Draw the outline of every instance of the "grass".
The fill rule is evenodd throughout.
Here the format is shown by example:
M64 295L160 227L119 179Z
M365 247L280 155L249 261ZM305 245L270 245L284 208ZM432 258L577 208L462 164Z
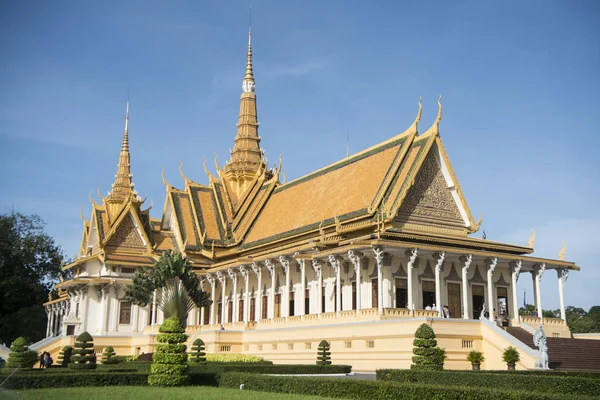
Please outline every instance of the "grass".
M323 400L332 399L323 397L272 393L223 388L203 387L188 387L166 388L122 386L123 387L94 387L47 389L8 391L0 389L0 399L14 400L64 400L71 399L104 400L134 399L173 400L195 399L210 400L246 400L250 399L271 400Z

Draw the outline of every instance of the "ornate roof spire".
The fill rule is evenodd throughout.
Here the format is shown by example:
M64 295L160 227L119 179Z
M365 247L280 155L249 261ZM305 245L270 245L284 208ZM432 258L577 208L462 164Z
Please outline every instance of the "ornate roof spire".
M222 170L230 181L237 181L235 188L235 193L241 194L245 189L247 185L254 177L257 171L264 167L262 152L259 144L261 139L258 134L258 128L255 87L252 62L252 34L251 27L249 27L248 36L248 41L247 62L244 77L242 83L242 94L240 100L240 110L237 125L237 132L233 149L231 151L231 157Z
M137 194L133 189L134 185L132 181L132 175L130 171L130 157L128 131L129 109L129 100L127 100L126 107L125 126L122 145L120 153L118 168L114 183L112 184L112 188L106 200L113 202L122 202L128 199L133 194L137 199Z

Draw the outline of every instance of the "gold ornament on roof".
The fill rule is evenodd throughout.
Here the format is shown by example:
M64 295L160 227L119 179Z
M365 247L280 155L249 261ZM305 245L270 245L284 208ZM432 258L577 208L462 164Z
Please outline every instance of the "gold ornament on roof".
M534 229L532 227L532 234L529 239L528 242L528 246L529 248L533 248L534 243L536 238L536 233Z
M564 257L566 253L566 245L564 241L562 243L562 247L559 253L558 257L560 261L564 261Z
M475 223L475 232L479 230L483 220L483 214L481 213L479 218Z

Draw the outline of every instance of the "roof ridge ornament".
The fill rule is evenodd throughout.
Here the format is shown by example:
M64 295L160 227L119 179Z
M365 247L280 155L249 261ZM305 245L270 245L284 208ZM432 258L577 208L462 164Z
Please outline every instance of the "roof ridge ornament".
M564 241L562 241L562 247L559 253L558 257L560 261L564 261L565 253L566 255L566 245Z
M417 132L418 134L418 125L421 119L422 111L423 107L422 106L422 96L421 96L418 101L419 109L416 117L413 123L409 129L412 132L416 134Z
M534 243L536 238L536 232L532 227L532 234L529 239L528 242L528 246L529 248L533 248Z

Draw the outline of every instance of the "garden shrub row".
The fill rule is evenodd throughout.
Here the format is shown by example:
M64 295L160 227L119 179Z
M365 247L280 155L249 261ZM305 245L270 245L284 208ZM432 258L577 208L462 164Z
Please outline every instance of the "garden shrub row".
M143 373L118 369L116 370L107 370L104 372L76 372L72 370L66 370L70 373L53 374L49 374L34 372L18 373L7 379L1 388L18 390L27 389L52 388L77 387L110 386L147 386L149 373ZM189 381L191 385L208 386L217 386L218 382L218 375L215 373L193 373L189 375Z
M352 367L347 365L327 365L305 364L291 364L269 365L241 364L228 364L220 365L216 364L199 364L195 365L191 364L190 369L191 372L215 373L234 372L242 372L258 374L346 374L351 372Z
M575 376L551 376L507 374L498 374L482 372L476 373L467 372L423 371L392 369L382 369L376 371L377 380L405 383L434 384L453 386L484 387L493 388L509 388L513 390L527 390L548 393L561 393L591 396L600 394L600 380Z
M479 372L480 371L464 370L445 370L446 372L459 373L470 373L474 374L485 373L497 374L502 375L522 375L533 376L537 375L546 376L574 376L590 378L600 379L600 371L583 371L565 370L567 371L559 370L519 370L515 371L505 370L486 370Z
M239 388L242 383L245 389L255 391L310 395L350 399L383 400L400 398L405 399L442 399L451 400L455 399L468 400L564 400L586 399L586 397L561 393L557 394L501 389L495 389L476 387L467 387L415 384L381 381L372 381L349 379L309 377L278 377L243 373L229 372L221 375L219 381L219 387Z

